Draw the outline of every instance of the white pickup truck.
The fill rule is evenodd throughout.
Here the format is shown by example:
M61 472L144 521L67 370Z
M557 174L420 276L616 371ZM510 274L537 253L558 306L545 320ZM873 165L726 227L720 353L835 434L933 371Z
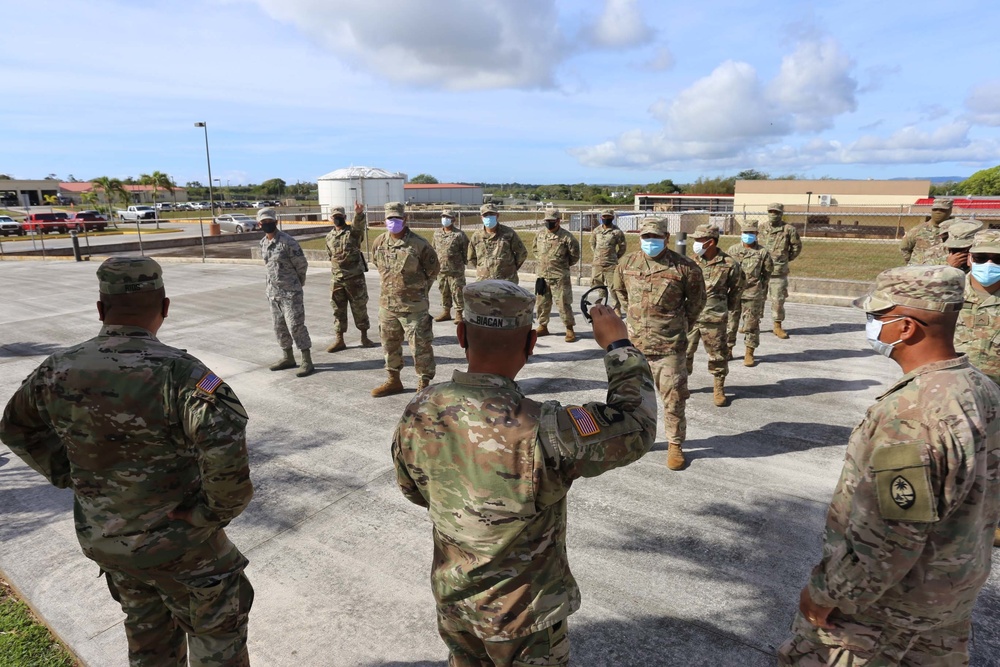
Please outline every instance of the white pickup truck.
M156 211L153 207L144 205L132 205L123 210L117 210L116 214L121 221L131 221L154 220L156 217Z

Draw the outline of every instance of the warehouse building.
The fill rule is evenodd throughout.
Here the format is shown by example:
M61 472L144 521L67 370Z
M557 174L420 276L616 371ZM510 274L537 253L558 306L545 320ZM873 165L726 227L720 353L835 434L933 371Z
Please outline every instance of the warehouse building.
M448 204L463 207L479 207L483 202L483 188L480 186L450 183L440 183L436 184L405 184L404 189L407 204Z

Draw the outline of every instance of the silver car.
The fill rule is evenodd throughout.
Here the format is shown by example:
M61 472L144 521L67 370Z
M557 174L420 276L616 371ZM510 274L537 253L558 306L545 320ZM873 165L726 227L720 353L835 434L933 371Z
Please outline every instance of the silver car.
M12 235L19 236L24 235L25 232L20 223L8 216L4 215L0 215L0 233L4 236Z
M220 227L222 231L237 233L242 233L257 230L258 226L256 219L247 215L237 214L225 214L216 217L215 221Z

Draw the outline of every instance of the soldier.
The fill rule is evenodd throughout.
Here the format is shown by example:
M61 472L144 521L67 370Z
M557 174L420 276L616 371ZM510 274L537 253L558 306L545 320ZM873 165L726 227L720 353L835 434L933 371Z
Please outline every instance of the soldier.
M452 380L419 393L406 408L394 435L392 450L399 486L408 500L427 509L434 528L434 564L431 576L440 634L450 652L449 666L568 665L567 617L580 607L580 593L569 568L566 549L567 494L575 478L591 477L639 459L651 447L656 431L656 405L650 368L641 352L628 341L625 325L607 305L592 307L594 339L607 351L604 360L609 382L606 402L566 407L553 400L541 404L524 396L514 380L531 355L537 338L531 327L534 298L530 292L507 281L487 280L465 287L465 321L458 323L457 336L468 360L468 372L455 371Z
M593 229L591 236L591 244L593 253L591 286L608 286L612 284L616 266L620 259L627 253L627 243L625 234L615 223L615 209L606 209L601 212L601 225ZM622 316L621 305L614 296L614 309L618 317ZM615 293L612 292L608 299Z
M461 321L463 317L463 289L466 284L465 274L469 241L466 234L453 226L455 215L451 209L442 211L441 228L435 231L433 244L441 265L441 269L438 278L443 310L434 320L440 322L451 320L451 308L453 299L456 307L456 320Z
M499 279L518 283L518 271L527 257L527 250L519 235L511 228L498 223L498 212L493 203L482 205L480 211L484 227L474 233L468 247L468 263L477 269L476 280Z
M958 268L968 275L970 269L969 256L969 249L972 245L976 233L982 229L982 223L976 220L957 219L950 222L944 235L943 244L947 252L946 263L954 268Z
M709 224L698 225L693 235L695 260L704 277L707 297L705 305L688 334L686 370L689 376L692 372L694 359L700 338L709 357L708 369L714 378L713 402L718 408L727 405L724 383L728 372L729 350L727 344L727 326L728 318L738 319L741 294L744 282L740 262L718 248L719 229Z
M300 351L303 359L295 376L302 377L310 375L314 370L311 354L311 341L305 322L303 291L308 263L301 248L295 239L277 228L276 215L273 208L262 208L257 213L257 219L266 236L260 240L260 248L266 271L266 292L270 305L274 330L284 357L269 367L272 372L296 367L292 347L293 341Z
M764 314L769 279L774 270L773 261L769 252L758 244L758 221L749 220L743 223L740 242L731 246L727 251L730 256L739 261L744 278L744 286L741 295L741 315L734 313L730 315L727 325L727 333L728 359L733 359L732 351L736 343L737 333L741 317L743 323L739 331L744 333L745 351L744 366L751 367L755 364L754 351L759 345L760 322Z
M794 226L785 222L783 218L784 205L780 203L773 203L768 205L768 220L759 227L759 242L771 255L774 268L768 282L769 293L774 324L773 334L780 339L786 339L790 336L781 326L785 316L784 304L788 294L789 263L797 258L802 250L802 243Z
M970 363L988 375L995 383L1000 384L1000 230L984 230L977 233L969 252L972 262L968 281L965 288L964 301L956 329L956 349L968 356Z
M931 264L945 264L947 255L939 236L939 229L943 223L951 218L953 200L949 198L936 198L932 206L931 215L929 220L916 226L906 233L900 243L900 248L904 261L908 264L924 265Z
M561 212L554 208L546 208L544 222L547 229L538 231L535 237L533 247L536 260L536 294L538 326L536 332L539 337L549 335L548 325L553 299L557 304L560 317L566 329L565 342L573 342L577 340L574 331L575 322L572 306L572 283L570 275L570 267L575 265L580 259L580 245L570 232L561 228Z
M866 335L874 350L894 360L906 374L878 399L851 435L843 470L827 516L823 557L800 596L799 612L792 627L794 636L778 650L781 665L967 665L971 617L975 600L990 571L990 544L1000 513L1000 389L954 350L953 341L965 280L961 271L948 266L907 266L882 271L869 295L855 301L869 316Z
M192 665L248 666L247 622L254 591L244 573L248 561L227 536L224 527L245 509L253 495L245 437L247 415L233 391L198 359L155 338L169 310L159 264L149 257L112 257L97 269L99 288L98 315L103 324L98 336L47 358L26 379L7 404L0 426L0 440L55 487L73 489L75 529L84 554L101 568L112 596L123 607L130 665L188 665L188 653Z
M385 204L386 232L379 236L372 248L373 261L381 276L379 319L379 331L384 351L387 380L371 392L372 397L381 397L401 393L404 389L399 375L403 367L402 345L404 337L408 340L413 357L415 370L418 376L418 391L426 387L435 375L436 368L432 344L433 340L432 319L429 313L428 292L439 271L439 261L432 245L407 227L404 203L390 202Z
M350 304L355 324L361 335L361 346L367 348L376 346L368 337L370 322L367 309L368 295L365 274L367 268L361 249L367 229L367 223L363 205L356 201L354 208L354 219L350 228L346 223L346 212L344 207L333 207L330 217L335 226L325 238L328 255L331 263L331 305L334 311L336 340L326 349L329 354L347 349L343 337L347 327L347 309Z
M689 396L686 367L687 333L698 317L706 301L705 283L701 270L695 262L669 249L667 243L669 235L667 218L647 217L640 224L641 251L627 254L618 265L615 276L614 289L620 301L626 309L630 337L648 358L663 405L666 438L668 442L667 466L672 470L681 470L686 463L682 449L686 434L685 403Z

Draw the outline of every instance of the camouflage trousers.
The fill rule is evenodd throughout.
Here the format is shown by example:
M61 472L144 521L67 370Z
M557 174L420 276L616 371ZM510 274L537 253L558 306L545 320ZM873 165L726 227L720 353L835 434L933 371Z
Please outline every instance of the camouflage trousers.
M682 444L686 437L685 404L690 395L688 388L688 377L685 365L685 353L679 352L662 356L651 356L647 357L652 372L653 378L661 399L664 411L664 428L667 441L671 444Z
M303 294L299 293L289 297L273 297L269 298L274 331L279 344L282 349L291 349L294 340L295 345L300 350L307 350L311 348L311 340L304 321L305 317L304 310Z
M728 371L727 320L715 323L696 322L694 327L688 333L687 356L688 360L693 360L700 340L704 343L704 347L708 355L708 370L712 376L722 378L727 377Z
M743 324L745 347L755 349L759 347L760 333L760 322L763 316L766 302L766 293L761 292L757 297L741 300L741 311L737 317L737 313L731 313L727 325L727 346L730 348L734 347L737 341L737 334L741 319Z
M561 621L548 628L517 639L504 641L485 641L457 622L438 616L439 633L449 650L449 667L531 667L560 666L569 665L570 646L566 619Z
M443 309L448 310L452 307L453 301L460 318L464 310L464 300L463 289L466 284L466 278L464 273L460 274L439 274L438 280Z
M341 280L333 281L331 287L331 305L333 309L335 322L334 332L340 334L346 333L347 328L347 312L349 304L354 319L355 325L359 331L366 331L371 327L367 307L369 298L364 274Z
M968 643L972 621L967 620L961 623L929 631L917 631L893 627L840 616L835 611L830 620L834 627L830 629L817 628L797 613L792 627L793 637L780 646L778 652L778 665L787 667L895 667L904 665L908 667L965 667L969 664Z
M613 284L613 280L617 266L606 267L593 265L592 272L591 287L602 286L609 286ZM621 305L614 291L609 288L609 296L606 305L612 305L613 300L613 308L620 309Z
M239 560L234 569L210 575L188 576L156 570L104 570L111 596L119 603L126 616L125 623L130 667L211 667L248 667L247 634L248 617L254 598L254 591L243 571L247 560L234 549Z
M777 322L782 322L785 318L785 310L784 306L788 295L788 275L787 270L781 274L775 273L769 278L768 285L768 291L771 302L772 319Z
M563 324L568 329L574 328L575 322L572 306L572 282L569 274L557 279L545 278L546 286L545 294L536 296L536 304L537 322L539 326L545 326L549 323L553 300L557 305L558 311Z
M432 318L427 310L410 313L396 313L384 308L379 309L379 333L384 351L385 369L391 371L401 371L404 365L402 349L404 339L408 340L413 357L416 375L429 381L435 377L436 367L432 345L433 339Z

